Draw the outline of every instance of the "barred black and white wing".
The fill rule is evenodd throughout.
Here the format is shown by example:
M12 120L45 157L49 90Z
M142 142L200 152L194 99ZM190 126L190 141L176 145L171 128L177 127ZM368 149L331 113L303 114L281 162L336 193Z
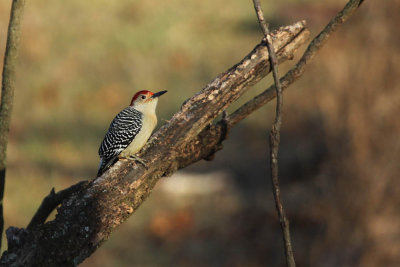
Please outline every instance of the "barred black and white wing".
M141 129L142 125L142 113L130 106L121 111L113 120L110 125L109 129L104 138L102 142L98 151L100 158L100 162L99 166L98 175L99 176L111 165L116 161L118 155L126 148L127 148L132 141Z

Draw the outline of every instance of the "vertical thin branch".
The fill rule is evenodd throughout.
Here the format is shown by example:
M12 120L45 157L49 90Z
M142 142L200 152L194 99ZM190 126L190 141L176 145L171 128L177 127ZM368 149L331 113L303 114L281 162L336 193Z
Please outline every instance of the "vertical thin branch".
M7 38L2 77L2 88L0 108L0 249L1 247L1 238L4 226L3 207L3 200L5 183L6 163L6 153L10 123L14 94L15 72L15 68L20 40L21 19L23 15L23 11L25 3L25 0L13 0L10 15Z
M269 58L272 69L272 73L274 79L277 97L276 114L274 123L273 123L270 135L270 154L271 176L273 188L273 191L276 207L280 221L281 228L282 228L285 251L287 266L292 267L296 266L294 257L290 234L289 222L286 216L284 208L281 201L278 171L278 154L280 139L280 132L282 121L282 108L283 104L282 87L278 73L278 64L275 52L273 48L273 41L269 32L268 26L265 21L259 0L253 0L254 5L260 26L264 34L269 54Z
M260 2L259 0L253 0L253 2L256 13L259 23L260 26L266 39L269 34L269 30L268 25L265 20L264 17ZM270 53L270 57L271 59L271 55Z

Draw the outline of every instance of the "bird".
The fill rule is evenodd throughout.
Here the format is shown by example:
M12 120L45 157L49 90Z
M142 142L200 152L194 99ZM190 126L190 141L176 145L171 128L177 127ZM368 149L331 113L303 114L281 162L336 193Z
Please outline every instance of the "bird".
M97 176L101 176L109 167L121 158L127 158L134 159L146 166L146 164L140 158L135 155L147 142L157 124L156 108L159 97L168 91L160 91L156 93L147 90L143 90L134 94L130 103L130 105L118 113L112 121L106 134L99 148L98 152L100 159Z

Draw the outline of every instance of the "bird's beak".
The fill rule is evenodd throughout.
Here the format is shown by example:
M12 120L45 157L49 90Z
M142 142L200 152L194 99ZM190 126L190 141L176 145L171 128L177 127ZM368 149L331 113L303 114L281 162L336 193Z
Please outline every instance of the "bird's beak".
M155 93L150 97L155 98L156 98L166 93L168 91L163 90L165 91L162 91Z

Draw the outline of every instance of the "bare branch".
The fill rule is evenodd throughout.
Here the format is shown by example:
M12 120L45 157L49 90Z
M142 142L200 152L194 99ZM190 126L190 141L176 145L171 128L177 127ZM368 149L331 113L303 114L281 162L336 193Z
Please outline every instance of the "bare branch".
M206 135L203 140L199 138L204 129L211 129L210 123L224 110L241 96L249 87L262 79L270 70L267 49L263 41L239 63L217 77L202 90L184 103L178 113L154 135L138 156L147 162L148 169L131 161L119 161L101 176L89 182L87 186L64 201L59 208L55 219L28 229L9 228L7 231L8 251L2 255L1 264L19 266L56 266L75 265L81 262L95 251L110 235L112 231L129 217L145 200L160 177L170 175L178 169L211 155L214 148L208 147ZM274 47L280 61L291 58L296 48L304 42L305 38L296 38L300 35L304 37L308 36L303 21L281 29L273 34L275 38ZM226 134L221 130L217 143ZM293 53L288 53L286 46L290 46ZM203 148L210 148L210 151L199 151ZM196 139L205 143L195 143ZM47 251L52 251L51 256Z
M315 55L323 46L334 31L351 17L363 1L353 0L347 3L343 10L339 12L317 36L313 39L297 64L280 79L282 90L284 90L301 77L305 71L306 64L309 64ZM223 133L222 128L220 123L206 128L194 139L186 145L184 150L189 150L197 144L198 150L202 152L197 154L192 158L180 159L180 168L183 168L201 159L222 149L222 145L220 143ZM247 102L231 114L229 116L226 121L228 132L233 127L252 113L272 100L276 97L276 90L275 85L272 85L262 93L258 95L251 100ZM298 35L299 39L307 38L309 33L307 30Z
M266 39L269 34L269 30L268 25L265 20L264 17L260 2L259 0L253 0L253 3L256 13L259 23L260 26Z
M56 193L55 192L54 188L52 188L48 196L44 198L39 208L34 215L27 227L27 229L31 229L34 227L44 223L53 210L55 210L62 202L64 200L68 198L73 194L84 188L88 183L87 181L82 181L66 189L60 191Z
M277 59L273 47L273 41L270 35L269 30L264 18L262 8L259 0L253 0L254 5L259 22L264 34L267 45L271 67L275 84L277 99L275 120L270 133L270 161L271 177L273 189L273 193L276 207L282 230L283 236L285 253L287 266L292 267L296 266L294 257L290 234L289 220L287 219L280 195L280 190L278 172L278 155L280 139L280 132L282 121L282 110L283 102L282 87L279 78L278 69L277 65L278 65Z
M313 58L316 54L323 46L331 35L333 33L345 22L351 17L363 1L357 0L351 0L346 5L327 25L311 42L301 58L296 65L281 78L280 81L283 91L287 88L301 77L305 71L306 65L310 63ZM258 95L251 100L247 102L230 115L229 124L233 126L264 105L276 97L276 90L275 85L272 85L262 93Z
M4 226L3 209L3 202L5 182L6 166L6 154L12 109L13 105L15 76L15 67L17 59L19 43L20 43L21 22L25 3L25 0L14 0L12 4L8 29L6 46L2 76L2 88L0 110L0 248L1 246L1 238Z
M152 137L149 143L139 156L151 166L148 170L130 161L120 161L102 176L92 181L82 190L63 201L54 220L28 230L13 228L7 229L8 250L1 257L0 264L7 266L64 266L77 265L97 249L110 235L113 230L130 216L147 197L160 177L169 175L177 170L209 156L219 149L226 134L221 123L210 125L217 115L238 98L252 85L262 79L269 72L268 55L264 42L255 48L245 59L218 77L201 91L184 103L180 111ZM279 62L292 56L288 51L293 51L307 38L309 33L304 27L304 23L299 23L277 32L274 39L274 46L277 53ZM225 118L227 131L247 115L257 105L251 105ZM293 69L281 79L283 88L285 88L302 74L302 68ZM350 1L350 8L339 18L345 20L353 13L354 3L357 7L361 1ZM309 50L319 50L318 42L314 40ZM312 59L307 57L302 58L305 63ZM275 88L272 88L270 93L274 98ZM259 102L264 102L265 98L261 97ZM291 50L285 50L292 46Z

